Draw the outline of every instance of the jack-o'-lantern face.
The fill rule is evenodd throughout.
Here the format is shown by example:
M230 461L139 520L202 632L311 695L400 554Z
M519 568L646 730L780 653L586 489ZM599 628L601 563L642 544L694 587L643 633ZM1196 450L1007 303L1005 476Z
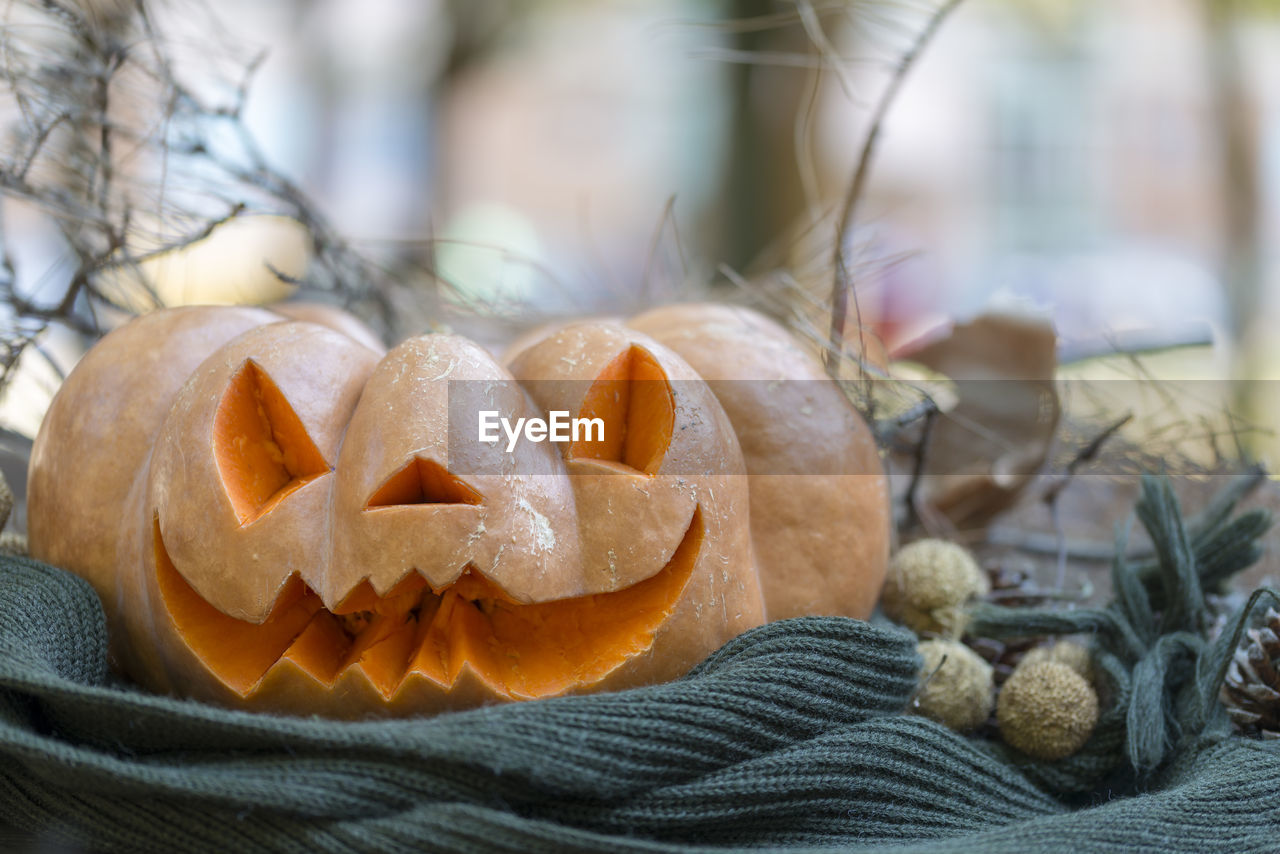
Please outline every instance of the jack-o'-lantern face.
M656 681L678 675L730 637L764 618L746 528L746 484L736 439L715 399L688 366L656 343L619 327L590 324L562 331L530 348L505 369L466 339L441 334L412 339L383 356L333 331L306 323L273 323L234 336L205 360L175 396L130 503L131 531L121 540L120 558L136 570L120 601L139 660L137 668L152 684L231 704L325 714L406 713ZM481 441L476 426L483 410L512 423L560 411L603 423L603 434L567 442Z

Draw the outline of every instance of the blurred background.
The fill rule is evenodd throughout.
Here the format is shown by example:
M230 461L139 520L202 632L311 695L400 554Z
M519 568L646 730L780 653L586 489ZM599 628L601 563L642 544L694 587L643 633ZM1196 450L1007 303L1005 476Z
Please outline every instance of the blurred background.
M223 0L216 5L217 32L188 0L169 0L150 7L194 89L205 85L215 44L255 64L242 119L268 161L314 201L336 230L385 265L419 265L458 298L521 316L622 311L657 301L758 286L752 299L825 330L835 225L878 98L939 4L917 0L531 0ZM845 235L859 324L894 353L940 322L999 308L1050 318L1057 329L1059 360L1070 362L1104 353L1178 349L1160 368L1175 378L1233 380L1280 378L1280 345L1270 331L1280 315L1280 3L1261 0L964 0L942 25L911 71L885 120L865 194ZM290 290L271 270L305 276L311 250L305 232L277 218L249 217L214 233L194 258L166 259L148 271L163 302L270 301ZM5 220L11 243L22 242L18 290L38 296L67 264L59 236L9 201ZM1267 383L1221 393L1265 422ZM33 432L31 408L5 407L4 421L14 430ZM79 0L107 22L124 0ZM410 323L424 329L437 319L426 309Z
M711 279L720 263L745 274L786 262L804 268L805 228L840 204L872 105L890 67L923 24L930 5L881 1L806 4L820 34L786 1L434 2L427 0L257 1L219 3L219 16L238 37L269 50L250 95L247 121L271 159L316 197L341 230L357 238L435 239L439 271L465 288L599 311L669 281L654 281L652 245L681 246L691 278ZM1223 0L967 0L945 24L914 70L887 119L863 209L855 249L868 266L857 285L863 316L892 345L933 316L968 315L1000 301L1050 313L1072 355L1133 335L1166 344L1210 338L1265 348L1280 280L1280 163L1280 4Z

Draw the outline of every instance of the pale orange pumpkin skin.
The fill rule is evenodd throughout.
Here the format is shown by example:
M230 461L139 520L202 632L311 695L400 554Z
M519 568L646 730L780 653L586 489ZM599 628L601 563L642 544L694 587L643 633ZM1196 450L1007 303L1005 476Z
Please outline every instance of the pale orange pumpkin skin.
M808 615L841 615L866 619L877 603L888 567L892 525L888 483L877 445L867 424L835 383L829 379L820 361L784 328L758 312L739 307L706 303L666 305L629 319L628 325L649 335L679 354L711 387L728 416L742 448L750 479L751 527L769 620Z
M158 311L100 341L72 374L37 438L30 475L32 554L83 574L102 595L122 667L151 687L235 706L338 716L421 713L499 700L624 687L677 677L728 639L764 619L747 524L745 467L729 421L695 373L674 354L643 335L604 325L576 333L592 356L566 371L553 341L535 344L514 367L518 377L567 380L565 388L590 388L594 369L625 362L672 381L670 411L706 429L664 432L655 472L562 456L554 445L533 446L529 460L493 458L493 471L446 472L449 454L488 454L448 431L441 395L451 379L462 389L493 388L500 409L528 415L538 411L510 375L475 344L449 335L411 339L386 355L334 331L248 308ZM423 504L375 503L376 496L402 492L406 477L449 493ZM708 475L678 478L661 473L667 454L675 467L696 458ZM557 634L554 621L593 627L591 638ZM132 427L127 439L112 433L120 422Z
M215 349L243 332L279 318L263 309L229 308L212 315L202 308L181 308L143 316L105 336L69 375L52 401L33 445L28 474L28 541L33 557L73 570L89 581L103 601L109 622L113 656L123 656L118 600L121 592L116 583L118 540L128 526L123 516L125 502L140 470L145 467L168 405L195 368Z

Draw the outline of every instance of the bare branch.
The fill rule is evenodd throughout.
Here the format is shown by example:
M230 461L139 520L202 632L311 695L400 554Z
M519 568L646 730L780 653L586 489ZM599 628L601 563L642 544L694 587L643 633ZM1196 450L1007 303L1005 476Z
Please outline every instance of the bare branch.
M845 236L856 219L858 205L862 197L884 121L909 72L949 15L959 6L962 0L946 0L934 13L903 57L876 104L871 116L868 131L860 152L858 162L836 225L833 258L834 275L831 299L831 315L829 336L830 348L825 355L828 372L835 376L838 370L839 358L844 352L844 335L850 285L848 267L844 249ZM860 337L862 323L859 315L858 320Z
M306 193L266 159L241 118L263 52L246 59L210 14L206 30L211 34L193 79L210 82L231 94L220 103L210 103L187 84L169 42L149 0L89 6L68 0L15 0L13 5L38 21L38 26L8 28L0 42L0 74L16 108L6 129L17 144L0 156L0 195L16 200L61 233L65 260L47 271L24 271L21 282L0 238L0 296L14 311L0 323L0 386L27 347L52 323L92 338L102 333L99 316L133 312L161 302L143 264L206 239L222 225L246 214L274 214L293 218L309 231L313 261L298 287L327 292L376 316L384 329L395 321L389 293L406 284L353 248L332 228ZM41 283L38 299L27 281Z

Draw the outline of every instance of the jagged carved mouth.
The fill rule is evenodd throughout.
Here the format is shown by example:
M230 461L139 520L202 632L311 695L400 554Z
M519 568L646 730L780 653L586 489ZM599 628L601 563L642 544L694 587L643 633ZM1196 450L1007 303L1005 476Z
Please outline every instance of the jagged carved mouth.
M421 678L448 689L467 668L503 696L520 699L553 696L571 688L593 684L632 657L646 651L685 590L701 547L705 527L698 508L671 559L657 574L619 591L524 605L469 566L455 583L435 591L416 571L381 596L364 580L331 611L299 576L290 577L263 623L254 623L227 616L201 597L175 567L162 540L158 519L154 522L153 540L158 586L173 625L190 649L217 678L242 697L251 696L274 667L286 661L327 687L349 671L358 671L385 699L393 698L407 678Z

